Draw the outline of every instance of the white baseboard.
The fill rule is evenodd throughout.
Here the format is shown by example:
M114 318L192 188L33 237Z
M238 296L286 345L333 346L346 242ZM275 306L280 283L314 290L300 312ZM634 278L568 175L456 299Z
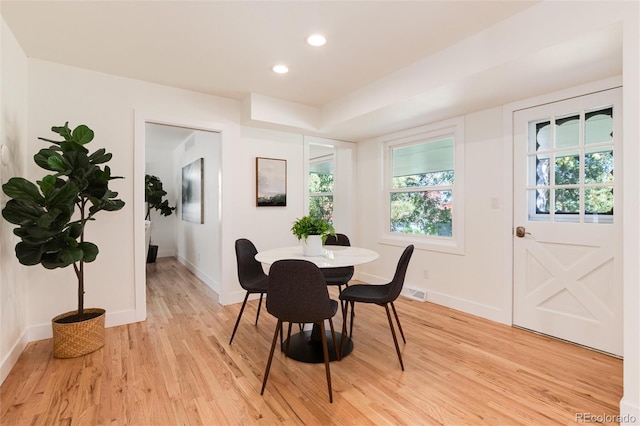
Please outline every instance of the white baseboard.
M511 317L511 313L495 307L479 303L458 297L426 289L426 301L434 303L480 317L508 325L512 325ZM370 274L356 272L355 278L366 282L377 283L384 283L390 280ZM401 293L405 296L410 297L410 290L416 290L417 286L412 286L411 283L405 283L406 292L403 288L404 293Z
M167 257L177 257L176 254L175 250L169 249L159 249L158 252L157 256L158 258Z
M188 268L196 277L202 281L215 292L219 297L220 293L220 286L218 282L212 278L202 271L195 265L182 256L176 256L177 260L182 264Z
M14 366L17 362L20 356L26 347L28 343L27 336L27 329L22 334L16 341L11 349L5 357L0 364L0 386L7 377Z
M136 311L132 309L127 311L111 312L107 311L105 321L105 327L107 328L122 325L138 322L136 319ZM52 329L51 322L47 322L47 323L35 325L28 328L27 332L28 342L52 338Z
M621 425L640 425L640 401L636 401L633 403L627 398L623 397L620 403L620 416L619 421Z
M243 302L246 292L244 289L239 289L241 290L233 291L227 298L226 303L219 302L224 305L229 305ZM260 295L256 293L257 294L251 294L248 299L250 301L259 299Z
M427 290L427 301L428 301L483 318L508 325L512 325L511 316L510 312L507 314L502 310L498 308L453 296L442 293Z

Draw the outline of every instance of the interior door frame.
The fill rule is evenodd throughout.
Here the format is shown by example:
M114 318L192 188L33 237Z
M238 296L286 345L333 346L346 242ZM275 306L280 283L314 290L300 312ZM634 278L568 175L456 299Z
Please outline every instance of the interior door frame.
M543 95L514 102L503 106L503 185L502 191L504 199L503 204L503 226L502 231L505 260L505 267L503 272L502 317L502 323L513 326L514 306L513 302L514 290L514 206L514 172L513 168L514 120L514 115L516 111L576 97L595 92L622 86L622 76L616 76L607 79L601 80Z
M220 194L218 200L218 208L220 213L219 230L220 239L217 245L221 266L225 262L224 253L221 249L224 237L222 223L222 206L224 193L222 183L224 177L222 173L224 161L223 152L223 142L225 137L231 133L229 126L216 123L190 120L183 117L159 115L139 110L134 110L134 146L133 150L134 182L133 200L134 218L134 288L135 322L146 321L147 313L146 286L146 262L144 228L144 221L139 218L144 218L146 210L146 204L144 200L144 184L146 149L146 139L145 124L149 123L180 127L211 132L219 133L221 139L219 150L221 160L220 171ZM221 283L219 296L222 301L227 295L223 283L228 282L221 271L216 278Z

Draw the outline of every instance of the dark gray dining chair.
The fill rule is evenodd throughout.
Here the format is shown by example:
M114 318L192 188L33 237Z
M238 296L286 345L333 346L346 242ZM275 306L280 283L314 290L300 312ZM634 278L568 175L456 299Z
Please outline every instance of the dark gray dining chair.
M340 359L336 337L332 319L336 314L338 307L337 301L331 299L323 276L319 268L313 263L303 260L279 260L272 264L269 273L269 281L266 304L268 312L278 319L273 338L269 356L264 375L261 396L264 392L272 363L276 343L279 332L281 332L283 323L289 323L285 350L285 356L288 351L288 346L291 336L291 323L311 323L319 325L322 344L329 396L329 401L333 403L328 350L324 321L328 319L337 359Z
M340 294L342 291L342 285L348 287L348 283L352 278L354 274L354 266L345 266L347 267L323 268L321 270L325 278L326 284L332 286L337 286ZM333 245L338 246L350 246L350 239L344 234L337 233L335 236L331 235L328 236L324 244L329 246Z
M260 294L260 298L255 323L257 325L263 298L267 291L269 278L264 272L261 263L256 260L257 249L251 241L244 238L236 240L235 245L238 278L241 286L246 292L244 300L236 321L229 343L231 345L235 335L248 299L251 294Z
M340 296L340 300L345 302L345 308L343 312L343 323L342 334L346 334L346 327L349 305L351 305L350 330L349 335L352 339L353 331L354 314L353 316L355 302L375 304L385 307L388 321L402 370L404 370L404 366L389 308L391 306L400 332L404 343L407 343L394 304L394 302L400 294L403 286L408 265L414 249L414 245L409 245L404 250L398 262L395 274L391 282L382 285L368 284L354 284L343 290Z

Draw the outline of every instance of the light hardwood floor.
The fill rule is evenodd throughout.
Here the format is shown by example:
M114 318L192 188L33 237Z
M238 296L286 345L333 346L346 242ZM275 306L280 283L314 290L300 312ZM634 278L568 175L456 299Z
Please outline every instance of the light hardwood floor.
M114 425L169 425L188 424L221 425L278 424L343 425L388 424L425 425L430 424L539 425L580 423L582 413L602 417L606 423L614 423L622 393L622 360L429 303L400 298L396 304L408 342L401 347L406 370L401 372L383 308L358 304L354 332L355 349L351 355L330 364L335 402L329 404L323 364L305 364L287 358L277 349L264 396L259 395L275 321L263 308L258 326L254 326L257 300L248 305L232 346L228 342L240 305L221 307L213 293L174 259L163 258L148 267L147 291L148 319L144 322L106 329L106 347L85 357L66 360L53 359L51 340L31 342L0 389L0 425L55 425L59 424ZM337 315L336 328L343 324Z

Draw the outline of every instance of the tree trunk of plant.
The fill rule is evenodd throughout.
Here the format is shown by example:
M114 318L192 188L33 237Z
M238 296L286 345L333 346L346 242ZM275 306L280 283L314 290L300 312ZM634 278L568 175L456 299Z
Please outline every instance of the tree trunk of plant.
M83 275L84 262L81 261L79 266L78 285L78 314L81 319L84 313L84 273Z

